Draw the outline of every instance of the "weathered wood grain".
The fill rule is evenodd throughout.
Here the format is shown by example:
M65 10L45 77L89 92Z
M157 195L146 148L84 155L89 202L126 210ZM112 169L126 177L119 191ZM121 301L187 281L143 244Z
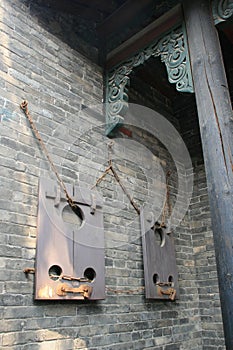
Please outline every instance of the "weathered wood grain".
M233 141L233 116L232 109L217 31L214 25L211 13L210 4L208 0L184 1L184 11L190 55L199 120L208 186L216 255L222 311L226 344L227 349L233 349L233 211L233 169L232 165Z

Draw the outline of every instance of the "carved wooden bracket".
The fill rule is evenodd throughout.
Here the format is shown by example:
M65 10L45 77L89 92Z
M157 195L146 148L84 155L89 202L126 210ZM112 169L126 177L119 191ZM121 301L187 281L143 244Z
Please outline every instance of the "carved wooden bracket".
M127 89L130 79L130 75L134 68L144 63L152 57L160 57L161 61L165 63L168 75L169 82L176 84L176 90L184 92L193 92L193 86L190 65L188 55L187 44L185 30L184 26L180 26L161 38L130 58L119 66L116 67L108 73L106 103L107 101L106 114L106 121L107 127L106 132L107 136L117 125L124 121L123 117L128 107L128 100Z
M109 135L116 126L120 126L124 120L124 116L128 108L128 90L130 79L130 75L134 68L144 63L152 57L160 57L166 66L169 82L176 84L177 91L184 92L193 93L194 91L190 66L185 26L183 24L164 36L158 39L154 42L119 65L107 72L106 95L106 135ZM233 13L233 0L212 0L212 8L214 23L217 24L229 18Z
M225 21L233 15L233 0L213 0L212 3L212 9L214 21L215 25L216 25L221 22Z

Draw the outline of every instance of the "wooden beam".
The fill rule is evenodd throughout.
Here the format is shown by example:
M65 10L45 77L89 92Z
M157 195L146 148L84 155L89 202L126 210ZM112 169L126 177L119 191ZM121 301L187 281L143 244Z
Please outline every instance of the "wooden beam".
M94 8L100 11L105 13L109 13L109 14L113 11L114 11L116 6L115 6L113 2L108 0L92 0L88 2L87 0L76 0L76 3L87 6L87 2L90 8Z
M109 53L107 56L106 68L109 69L130 57L141 49L147 46L154 40L175 26L182 22L183 18L182 10L180 5L178 5L172 9L162 16L153 22L138 33Z
M139 15L145 10L145 8L153 4L154 0L128 0L122 5L108 17L101 23L98 25L97 30L101 36L109 37L111 35L115 32L122 28L126 26Z
M89 20L100 20L101 16L102 16L100 12L96 9L89 6L88 2L84 3L79 3L72 0L62 0L58 1L54 0L46 0L45 4L46 6L58 11L83 17L84 19Z
M188 40L197 107L200 127L206 172L211 214L216 256L220 294L226 346L227 350L233 350L233 253L233 160L233 116L232 109L226 77L217 32L213 22L210 4L210 0L194 0L196 1L184 0L184 11Z

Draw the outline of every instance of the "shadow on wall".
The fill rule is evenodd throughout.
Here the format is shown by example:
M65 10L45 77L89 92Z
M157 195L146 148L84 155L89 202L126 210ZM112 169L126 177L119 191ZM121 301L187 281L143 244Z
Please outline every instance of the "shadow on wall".
M29 11L32 18L35 21L42 27L53 35L57 37L64 42L73 49L84 55L94 62L97 62L98 53L97 46L97 38L95 30L95 22L90 20L84 19L76 14L65 13L58 9L52 8L49 3L43 0L19 0L27 9Z

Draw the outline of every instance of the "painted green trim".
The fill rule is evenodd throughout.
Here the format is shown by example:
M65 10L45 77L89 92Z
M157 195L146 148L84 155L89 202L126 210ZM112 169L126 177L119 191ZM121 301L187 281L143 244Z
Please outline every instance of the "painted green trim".
M192 76L188 50L186 30L184 24L182 25L160 38L128 59L112 69L107 75L106 86L106 94L105 98L106 104L106 135L110 135L116 127L119 127L124 121L124 116L128 108L128 88L130 81L130 75L134 68L144 63L148 60L154 57L160 57L161 61L165 64L167 71L169 82L175 84L177 91L192 93L194 92ZM233 0L212 0L212 11L215 25L226 20L233 15Z
M180 26L154 42L118 66L113 68L107 75L106 104L106 136L116 127L123 122L125 114L128 108L128 93L127 95L130 79L130 75L134 68L144 63L151 58L156 57L160 57L161 61L165 64L167 71L169 82L176 84L176 90L183 92L194 92L193 87L192 78L188 54L185 30L184 26Z
M212 9L213 17L215 25L216 25L221 22L225 21L233 15L233 0L212 0Z

